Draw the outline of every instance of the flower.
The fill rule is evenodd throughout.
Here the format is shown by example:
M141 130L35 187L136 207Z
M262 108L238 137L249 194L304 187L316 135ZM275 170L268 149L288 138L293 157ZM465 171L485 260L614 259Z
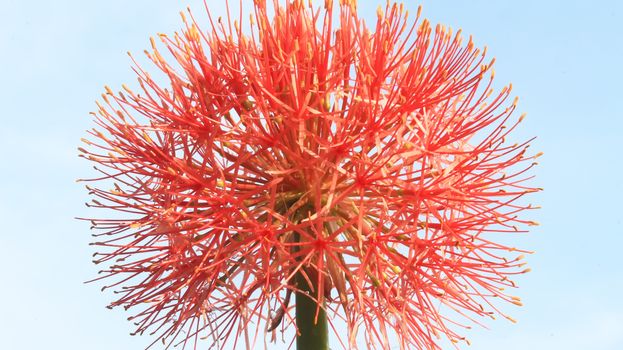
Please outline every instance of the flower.
M493 61L457 32L416 17L411 23L401 5L390 3L378 10L376 27L370 30L357 15L355 0L341 0L338 6L327 0L322 8L297 0L284 4L255 0L249 36L243 32L238 15L210 20L210 26L202 31L191 13L182 32L172 36L158 35L167 51L159 51L154 39L148 57L160 71L164 85L136 63L140 94L123 85L123 92L114 93L108 86L94 118L96 125L81 152L102 175L87 187L94 200L87 205L119 213L91 220L100 252L95 254L95 263L108 265L97 279L113 279L105 288L114 288L120 297L110 305L138 310L131 318L140 334L149 332L164 343L196 347L198 338L210 337L218 348L227 341L255 344L260 333L295 328L290 294L304 292L296 277L304 280L318 308L330 315L330 324L345 322L349 333L342 346L357 347L356 335L362 333L369 348L390 348L390 339L397 339L401 348L439 349L440 334L455 342L465 338L456 333L457 316L468 319L500 313L491 300L498 299L520 304L519 299L504 294L503 288L516 286L509 278L525 271L519 250L494 241L498 235L524 231L523 226L535 224L519 215L533 206L523 204L522 196L539 190L526 185L535 157L526 154L530 141L514 145L506 140L524 116L513 118L517 100L508 102L512 86L493 92Z

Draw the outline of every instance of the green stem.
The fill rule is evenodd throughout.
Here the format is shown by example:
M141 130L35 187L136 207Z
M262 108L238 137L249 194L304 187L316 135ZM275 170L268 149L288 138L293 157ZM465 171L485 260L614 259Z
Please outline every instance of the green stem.
M315 296L317 292L311 287L306 279L299 273L297 277L298 288L302 291L296 293L296 324L298 331L296 342L297 350L328 350L328 325L326 311L322 308L317 308L317 303L309 295ZM318 310L318 316L316 321L316 313Z

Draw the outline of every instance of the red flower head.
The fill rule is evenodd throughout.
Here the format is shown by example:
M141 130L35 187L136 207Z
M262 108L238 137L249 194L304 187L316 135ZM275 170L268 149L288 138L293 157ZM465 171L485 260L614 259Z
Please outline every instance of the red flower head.
M505 140L523 118L511 117L517 102L508 103L511 86L494 93L492 64L470 39L464 44L461 34L420 19L419 10L414 22L408 21L402 5L390 4L378 11L377 27L370 29L357 17L355 1L345 0L318 8L299 0L284 3L255 0L249 36L243 34L238 17L212 19L208 30L201 30L193 18L184 19L185 29L172 37L160 35L166 54L154 46L147 56L164 75L167 84L161 85L136 64L141 93L107 91L95 117L97 125L81 154L95 163L102 174L88 190L95 198L90 206L111 209L123 215L91 220L99 238L95 262L108 265L100 278L115 278L107 288L115 288L120 298L110 305L138 310L132 318L139 332L155 333L162 342L196 346L198 338L210 337L218 348L227 340L255 344L260 333L296 328L290 294L308 294L317 306L316 315L328 313L331 326L343 321L351 334L342 340L343 347L356 347L355 334L363 334L368 347L390 349L390 339L397 339L401 348L437 349L440 334L455 342L463 338L455 333L455 316L489 316L498 312L491 299L503 299L519 305L518 299L504 294L504 287L514 287L511 276L525 271L515 249L493 241L501 233L518 232L528 222L518 215L529 207L517 199L535 190L524 185L535 156L526 156L527 143L511 144Z

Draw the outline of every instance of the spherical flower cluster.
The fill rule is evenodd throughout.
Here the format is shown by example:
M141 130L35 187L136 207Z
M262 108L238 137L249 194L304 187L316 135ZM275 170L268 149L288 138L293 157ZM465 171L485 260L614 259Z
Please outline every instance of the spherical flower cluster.
M456 342L464 338L456 333L459 314L468 319L500 313L491 301L495 299L520 304L517 298L504 294L504 288L515 286L509 278L525 271L518 250L495 242L498 235L521 231L532 222L519 216L532 207L519 198L537 190L526 185L535 156L527 155L528 142L517 144L505 140L523 118L511 116L517 101L509 101L511 86L494 93L492 61L469 40L440 25L434 27L418 13L412 22L401 5L389 4L378 11L376 26L369 29L358 16L354 0L317 6L298 0L283 3L255 0L248 35L241 27L242 15L211 19L203 30L192 16L184 17L185 28L174 36L159 35L164 51L153 42L147 55L167 82L162 84L136 63L140 92L107 90L94 118L96 125L80 151L103 174L86 187L94 198L88 205L118 212L105 218L90 218L97 237L95 263L106 265L99 279L107 279L119 298L110 305L137 310L131 318L140 333L151 333L164 343L194 347L206 336L218 347L227 341L254 344L261 338L294 327L292 293L307 293L329 318L331 326L343 322L350 334L340 337L344 347L356 348L358 333L369 348L440 349L440 335Z

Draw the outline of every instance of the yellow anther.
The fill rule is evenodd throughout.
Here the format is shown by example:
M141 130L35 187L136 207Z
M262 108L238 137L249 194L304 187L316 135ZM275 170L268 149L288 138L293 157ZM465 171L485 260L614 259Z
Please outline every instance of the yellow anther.
M516 322L518 321L513 318L509 316L505 316L505 318L506 318L512 322L514 323L518 323Z
M333 7L333 0L325 0L325 9L328 11L326 12L331 12Z
M523 113L519 118L519 122L522 122L526 115L526 113Z

